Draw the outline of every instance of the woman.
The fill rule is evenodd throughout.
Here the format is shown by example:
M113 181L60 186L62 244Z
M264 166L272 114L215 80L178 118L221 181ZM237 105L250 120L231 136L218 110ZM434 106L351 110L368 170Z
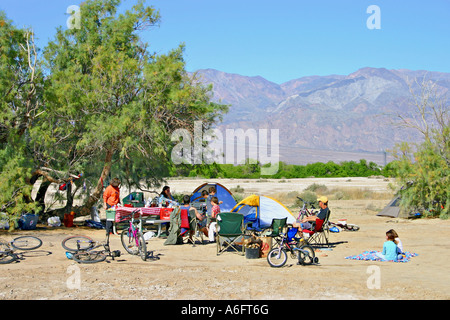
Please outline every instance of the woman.
M160 192L159 198L158 200L160 205L164 206L168 206L165 204L168 202L170 203L175 201L172 195L171 194L170 187L168 186L164 186L161 193Z
M161 193L160 194L158 200L160 207L166 207L169 205L168 204L172 203L176 204L176 202L171 194L170 187L168 186L164 186ZM166 232L167 236L169 234L170 222L166 223L164 223L164 224L166 228Z

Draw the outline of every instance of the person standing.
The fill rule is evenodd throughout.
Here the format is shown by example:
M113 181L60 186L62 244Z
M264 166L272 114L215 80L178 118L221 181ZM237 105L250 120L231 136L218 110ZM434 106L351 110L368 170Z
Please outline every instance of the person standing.
M113 178L110 183L110 184L105 190L103 194L104 204L104 206L105 210L115 206L116 205L120 203L120 191L119 187L121 182L119 178Z

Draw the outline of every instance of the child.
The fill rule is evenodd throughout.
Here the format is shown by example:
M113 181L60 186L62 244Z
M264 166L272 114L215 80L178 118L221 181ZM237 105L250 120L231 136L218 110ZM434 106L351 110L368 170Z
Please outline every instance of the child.
M209 235L209 239L210 243L214 242L215 238L216 224L217 224L216 219L217 215L221 212L220 211L219 201L217 197L212 197L211 200L211 207L212 205L211 211L211 215L212 221L210 224L208 233Z
M403 246L401 240L400 240L398 235L396 231L392 229L387 232L392 232L392 234L393 234L395 238L394 242L396 243L399 250L399 254L401 254L405 251L403 251Z
M206 199L207 213L208 217L211 218L212 216L212 206L211 201L213 197L215 197L216 192L216 188L214 187L210 187L209 189L209 193ZM222 201L218 201L218 204L224 203Z
M386 233L386 241L383 246L383 251L381 252L377 252L377 256L382 259L385 260L397 262L399 257L401 260L402 256L400 255L399 254L399 250L396 243L395 242L395 237L394 233L390 230Z

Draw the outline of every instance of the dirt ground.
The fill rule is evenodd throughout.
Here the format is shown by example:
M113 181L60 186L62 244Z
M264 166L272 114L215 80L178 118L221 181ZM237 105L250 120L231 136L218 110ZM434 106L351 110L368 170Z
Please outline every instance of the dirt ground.
M69 235L83 234L100 241L105 239L105 231L80 226L73 228L40 226L34 231L0 232L0 237L10 240L19 235L32 235L43 239L42 248L24 255L23 260L12 264L0 265L0 300L105 300L109 299L132 300L289 300L293 299L364 300L411 300L450 299L450 274L448 274L450 222L437 219L421 219L411 220L398 218L378 217L375 211L366 209L368 203L382 209L390 200L330 200L331 221L344 218L350 223L359 225L361 229L355 232L330 233L331 250L322 250L316 253L320 259L318 265L298 266L295 260L289 259L287 265L281 268L271 268L265 258L249 259L231 252L227 252L217 256L215 244L198 245L194 247L190 244L165 246L164 239L156 238L149 239L148 246L155 258L144 262L138 257L127 254L121 245L119 236L111 235L111 248L122 250L122 257L91 265L77 264L67 258L60 242ZM345 184L373 190L385 190L388 182L381 179L300 179L283 182L269 181L257 183L233 180L220 182L229 187L244 186L248 192L264 194L302 190L314 181L329 186ZM356 261L345 259L346 256L355 255L367 250L381 250L385 237L385 232L391 228L397 231L403 243L404 250L419 254L406 263ZM169 184L175 192L191 192L202 180L170 180ZM296 290L287 290L287 286L294 286ZM379 286L374 285L378 278Z

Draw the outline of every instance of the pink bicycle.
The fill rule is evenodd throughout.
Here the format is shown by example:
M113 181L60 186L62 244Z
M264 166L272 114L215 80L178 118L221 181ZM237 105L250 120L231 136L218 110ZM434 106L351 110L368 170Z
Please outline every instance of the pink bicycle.
M123 246L128 253L134 255L139 255L144 262L147 258L147 247L142 230L142 213L140 209L135 209L130 215L130 220L129 227L123 230L121 234L121 241ZM135 217L139 211L139 218ZM124 219L124 220L128 220L128 216Z

